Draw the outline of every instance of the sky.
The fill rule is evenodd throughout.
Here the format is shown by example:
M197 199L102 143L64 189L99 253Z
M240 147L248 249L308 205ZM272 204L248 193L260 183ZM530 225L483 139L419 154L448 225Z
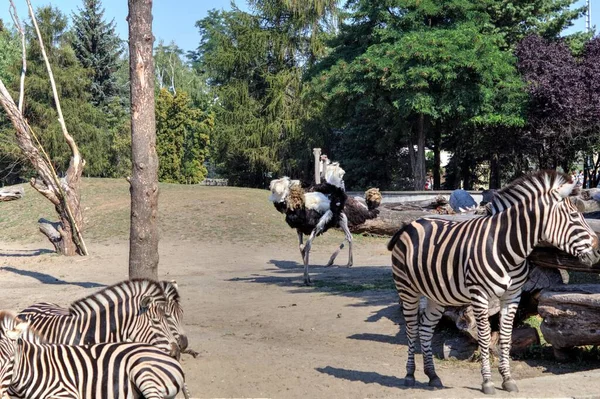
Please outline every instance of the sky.
M207 16L209 9L230 9L231 0L153 0L153 29L156 40L162 40L167 44L173 41L186 52L197 48L200 38L195 23L199 20ZM128 12L127 0L103 0L102 4L105 9L105 18L115 20L117 33L122 39L126 39L128 35L128 26L126 19ZM77 8L82 6L82 0L31 0L34 7L51 4L70 16ZM600 0L590 0L592 11L592 25L596 25L598 31L600 27ZM0 0L0 18L8 24L12 21L8 12L9 0ZM28 19L27 9L25 0L14 0L21 20ZM585 16L575 23L574 27L568 29L567 33L585 29ZM245 1L237 0L236 4L244 9ZM580 5L585 4L585 0L581 0L576 3Z

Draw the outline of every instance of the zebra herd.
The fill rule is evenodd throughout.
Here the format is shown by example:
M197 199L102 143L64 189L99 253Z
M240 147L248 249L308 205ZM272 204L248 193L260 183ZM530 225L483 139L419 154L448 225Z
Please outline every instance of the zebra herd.
M37 303L17 314L7 311L0 311L0 397L51 398L172 398L180 391L189 398L183 371L178 361L181 353L198 354L187 347L188 341L182 326L183 311L175 282L134 279L116 284L72 303L68 309L52 303Z

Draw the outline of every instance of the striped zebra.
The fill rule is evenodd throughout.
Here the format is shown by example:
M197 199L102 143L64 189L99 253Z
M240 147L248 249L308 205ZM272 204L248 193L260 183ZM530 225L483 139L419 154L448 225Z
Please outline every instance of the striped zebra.
M167 307L166 312L167 318L167 322L178 344L181 353L185 353L189 354L195 358L200 354L188 347L188 340L183 327L183 309L180 302L180 296L178 290L177 282L173 280L170 281L160 281L161 288L163 289L167 302Z
M121 282L72 303L68 309L52 303L40 303L30 306L19 313L19 318L30 323L48 342L75 345L115 342L135 342L153 345L178 359L180 355L179 343L173 333L169 320L171 313L176 307L168 302L161 284L152 280L136 279ZM181 320L182 313L177 310L178 320ZM178 340L188 341L184 334Z
M545 241L574 256L579 256L587 262L591 261L592 250L598 246L598 238L568 197L575 185L566 174L550 171L544 171L524 176L498 192L491 205L492 215L461 222L430 218L420 219L400 229L389 242L388 248L392 253L393 278L402 304L408 342L407 374L405 378L405 386L415 385L415 338L420 337L425 373L429 378L429 386L442 387L442 383L435 371L431 348L431 341L434 329L442 315L445 306L472 305L476 319L481 357L482 389L487 395L496 392L491 377L489 358L490 328L488 317L488 303L491 298L499 298L501 302L499 370L503 378L503 388L507 391L519 391L510 373L509 356L513 320L519 301L522 287L528 276L526 258L540 241ZM428 298L426 308L418 321L420 295Z
M154 346L138 343L108 343L74 346L69 345L40 343L41 337L32 339L31 335L37 335L27 322L23 322L9 313L4 312L0 317L13 320L14 328L2 331L0 338L0 379L1 383L0 392L2 396L19 397L32 399L59 398L100 398L104 399L121 398L140 398L153 399L174 398L181 389L188 399L184 383L184 374L179 362ZM2 321L3 327L11 322Z

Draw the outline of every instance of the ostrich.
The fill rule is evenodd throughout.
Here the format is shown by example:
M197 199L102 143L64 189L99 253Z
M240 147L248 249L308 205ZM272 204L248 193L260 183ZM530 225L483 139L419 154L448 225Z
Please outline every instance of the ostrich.
M308 272L309 254L314 238L332 227L340 227L346 236L337 250L332 254L326 266L332 265L336 257L343 248L346 241L348 242L349 256L347 267L353 266L352 236L348 227L363 224L366 220L376 218L379 212L377 208L381 201L381 195L378 189L374 188L367 190L364 200L352 197L348 197L343 188L343 182L342 178L344 173L339 164L333 163L327 167L325 175L326 183L310 187L305 190L298 180L292 180L287 177L273 180L270 185L271 195L269 199L278 211L286 215L286 223L297 231L300 250L304 265L304 281L307 286L311 284ZM303 245L303 235L309 235L305 245Z

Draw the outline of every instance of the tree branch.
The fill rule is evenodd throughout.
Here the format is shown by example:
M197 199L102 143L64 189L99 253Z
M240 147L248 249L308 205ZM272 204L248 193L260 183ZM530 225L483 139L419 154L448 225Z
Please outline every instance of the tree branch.
M76 176L79 172L79 166L81 162L81 155L75 142L71 135L69 134L65 124L53 74L45 49L42 38L32 5L30 0L26 0L31 18L35 28L40 44L41 52L44 59L49 76L55 102L58 115L58 119L64 136L72 152L73 158L70 166L74 166Z
M23 28L20 22L13 0L9 0L10 2L10 13L14 23L21 37L22 51L22 69L20 79L20 86L18 108L21 113L23 113L24 91L24 85L27 66L26 59L26 48L25 33Z

